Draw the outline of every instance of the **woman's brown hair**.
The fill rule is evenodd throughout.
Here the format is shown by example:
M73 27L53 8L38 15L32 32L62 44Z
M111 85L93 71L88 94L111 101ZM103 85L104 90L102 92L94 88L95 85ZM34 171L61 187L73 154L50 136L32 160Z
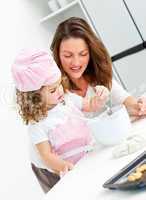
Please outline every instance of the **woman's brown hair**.
M84 78L88 77L88 81L90 85L103 85L108 88L110 89L111 88L112 80L112 64L111 59L106 49L103 44L97 37L89 25L84 19L75 17L72 17L68 19L59 24L59 25L56 30L51 46L51 50L53 51L54 58L57 64L60 68L62 72L63 75L68 76L64 73L62 65L61 67L61 63L59 55L60 45L62 41L73 37L74 38L79 38L84 39L88 46L90 54L90 59L87 67L84 73ZM73 82L67 77L70 87L69 89L73 89L75 86Z
M16 90L16 102L17 100L19 114L20 114L24 122L27 124L35 122L39 122L42 119L47 116L48 110L48 109L44 103L43 103L41 94L40 93L41 88L40 90L29 92L22 92L18 90Z

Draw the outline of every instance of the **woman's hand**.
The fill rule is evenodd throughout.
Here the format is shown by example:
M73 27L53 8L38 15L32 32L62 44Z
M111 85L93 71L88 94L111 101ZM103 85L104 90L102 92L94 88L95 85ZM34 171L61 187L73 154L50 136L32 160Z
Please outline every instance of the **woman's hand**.
M140 97L137 101L134 97L130 96L128 97L127 97L123 104L125 105L129 114L129 115L137 117L137 119L145 115L146 115L146 97Z
M140 97L137 102L138 102L139 108L140 108L139 115L140 116L146 115L146 97Z
M100 85L102 86L97 86L94 88L96 95L99 99L101 101L105 104L107 101L109 97L109 93L110 93L108 89L104 86Z
M109 97L109 91L106 87L102 86L98 86L94 87L95 94L96 95L90 98L84 98L83 105L83 111L88 112L96 112L101 110L105 105Z

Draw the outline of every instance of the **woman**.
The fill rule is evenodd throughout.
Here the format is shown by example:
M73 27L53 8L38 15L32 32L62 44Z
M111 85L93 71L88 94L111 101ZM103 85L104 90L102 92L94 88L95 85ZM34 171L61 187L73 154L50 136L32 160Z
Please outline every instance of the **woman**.
M95 92L95 85L102 85L97 92L98 93L98 97L102 97L103 102L101 102L100 98L90 98L90 111L95 112L99 112L99 110L105 106L105 102L104 98L105 94L105 88L108 88L111 92L111 99L113 104L124 104L128 110L129 114L137 117L142 116L146 114L146 103L144 98L139 99L138 101L133 97L128 94L116 81L112 79L112 63L109 55L106 49L100 40L96 36L87 22L80 18L72 17L59 24L56 31L53 41L51 45L51 49L53 52L55 60L60 68L64 77L66 77L69 83L69 90L83 97L90 97L94 96Z

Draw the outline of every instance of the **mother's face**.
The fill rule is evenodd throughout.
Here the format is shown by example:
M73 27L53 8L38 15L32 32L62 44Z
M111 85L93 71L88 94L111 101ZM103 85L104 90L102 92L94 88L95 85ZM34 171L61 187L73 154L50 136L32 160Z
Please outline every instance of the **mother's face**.
M74 79L78 79L82 76L84 72L87 67L90 57L89 49L86 43L83 39L79 38L70 38L62 41L60 45L59 54L60 59L63 70L67 73L70 78Z

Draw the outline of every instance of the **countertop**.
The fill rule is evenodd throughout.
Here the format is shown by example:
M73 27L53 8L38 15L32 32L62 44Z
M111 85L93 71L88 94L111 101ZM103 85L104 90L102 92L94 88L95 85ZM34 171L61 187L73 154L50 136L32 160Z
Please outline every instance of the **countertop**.
M136 158L139 154L143 152L146 148L141 149L135 153L119 158L113 158L112 153L113 147L108 147L98 146L95 151L90 153L85 157L77 163L73 170L67 173L49 192L45 195L44 200L60 200L58 199L65 200L82 200L80 199L87 200L121 200L125 199L132 200L146 200L146 190L132 191L126 191L112 190L106 189L102 187L103 183L113 176L116 173L131 161ZM144 129L146 134L146 118L136 122L132 124L132 134L141 133Z

